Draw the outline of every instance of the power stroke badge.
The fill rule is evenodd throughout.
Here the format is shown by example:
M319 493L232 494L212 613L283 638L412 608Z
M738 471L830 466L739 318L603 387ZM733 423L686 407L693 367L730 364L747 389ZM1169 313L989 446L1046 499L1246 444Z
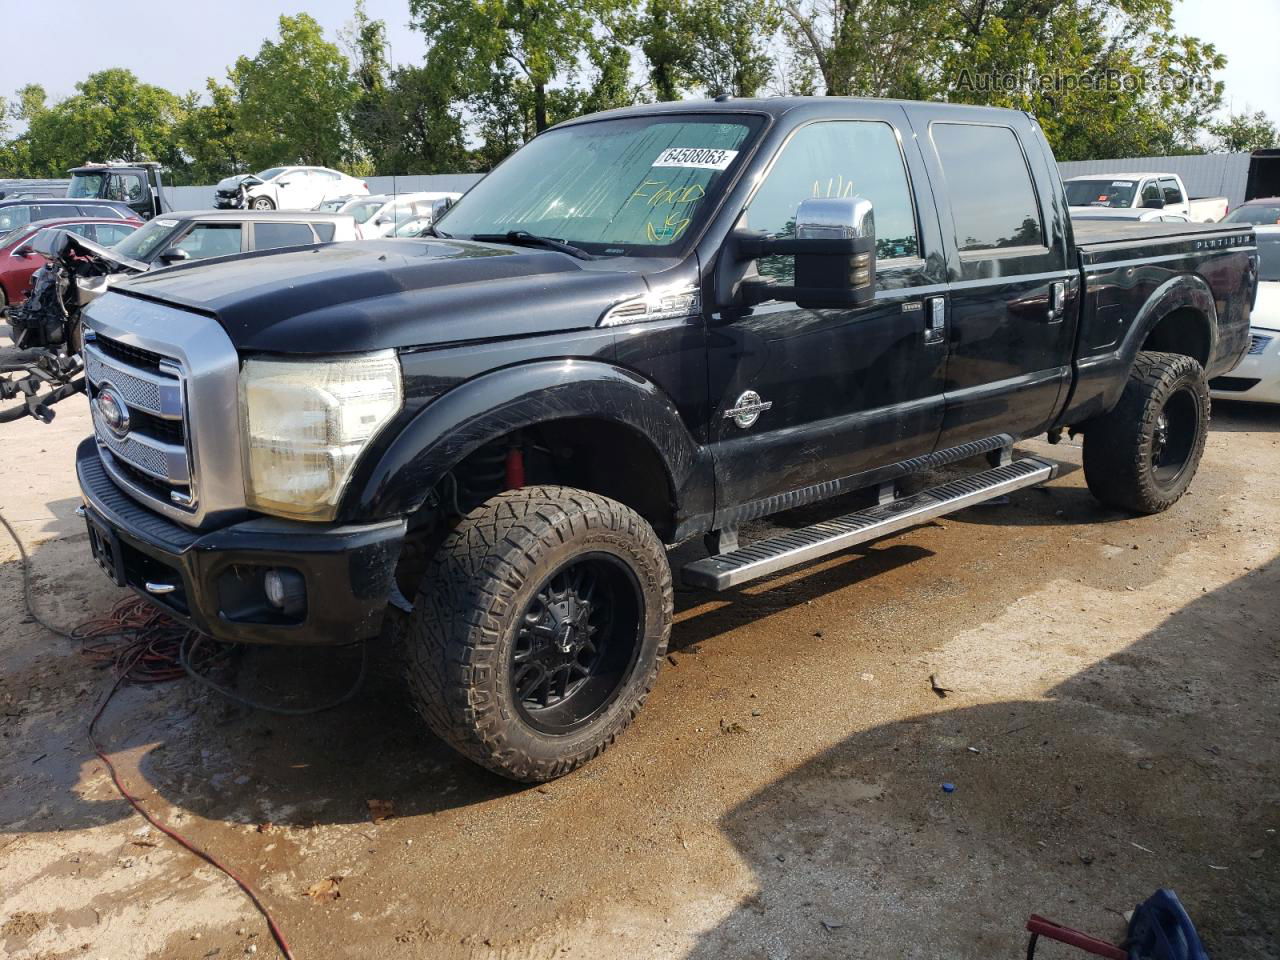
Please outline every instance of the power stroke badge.
M724 418L731 419L741 428L746 429L753 425L759 418L760 414L772 408L772 401L763 401L755 391L749 390L742 393L735 402L734 406L724 411Z

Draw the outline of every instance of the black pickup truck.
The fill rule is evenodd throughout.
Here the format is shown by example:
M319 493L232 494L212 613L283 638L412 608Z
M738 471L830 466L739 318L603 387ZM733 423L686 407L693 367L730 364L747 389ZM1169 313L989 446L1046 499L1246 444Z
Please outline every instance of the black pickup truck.
M511 778L535 782L565 774L609 746L639 711L663 659L674 610L669 545L704 536L708 555L682 568L684 582L717 591L1053 477L1054 462L1012 455L1016 440L1079 430L1088 486L1105 506L1144 513L1166 510L1188 487L1202 454L1210 405L1205 378L1227 372L1246 351L1258 261L1251 227L1072 224L1049 145L1029 115L1000 109L834 98L662 103L585 117L539 135L472 189L425 237L327 245L172 268L125 282L86 310L85 355L96 435L78 448L78 470L94 554L109 574L215 638L256 643L347 644L383 635L403 638L412 693L430 728L468 757ZM738 543L743 522L858 489L872 506L770 539ZM972 460L970 475L906 496L896 484L911 473Z

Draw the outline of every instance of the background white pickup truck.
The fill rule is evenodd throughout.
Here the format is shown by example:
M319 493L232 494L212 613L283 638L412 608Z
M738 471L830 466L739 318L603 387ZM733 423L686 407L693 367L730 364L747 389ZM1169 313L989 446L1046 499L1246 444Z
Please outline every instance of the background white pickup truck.
M1161 209L1186 216L1192 222L1210 223L1220 221L1228 212L1228 199L1224 196L1200 198L1189 198L1182 180L1176 173L1138 172L1079 176L1065 181L1068 202L1072 211L1100 207L1125 209L1140 208Z

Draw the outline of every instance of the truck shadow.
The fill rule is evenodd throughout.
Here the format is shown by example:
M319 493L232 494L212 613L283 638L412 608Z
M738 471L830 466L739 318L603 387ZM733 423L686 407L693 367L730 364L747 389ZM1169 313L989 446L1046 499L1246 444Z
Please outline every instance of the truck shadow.
M1091 665L1053 687L1044 698L965 706L966 690L957 690L939 710L858 732L777 780L728 812L718 824L753 874L756 891L702 937L688 957L699 960L733 957L1015 957L1025 951L1024 921L1033 911L1117 941L1124 930L1120 915L1160 886L1173 887L1187 904L1212 957L1274 956L1280 940L1280 864L1276 844L1280 810L1275 791L1280 735L1274 623L1280 611L1280 562L1274 561L1179 609L1138 642Z

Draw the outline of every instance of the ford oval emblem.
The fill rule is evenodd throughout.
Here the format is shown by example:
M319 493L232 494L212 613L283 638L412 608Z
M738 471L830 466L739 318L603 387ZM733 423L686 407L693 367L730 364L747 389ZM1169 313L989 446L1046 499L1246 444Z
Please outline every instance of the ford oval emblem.
M99 417L106 428L118 438L122 438L129 432L130 426L127 404L117 388L108 383L101 383L94 401Z

